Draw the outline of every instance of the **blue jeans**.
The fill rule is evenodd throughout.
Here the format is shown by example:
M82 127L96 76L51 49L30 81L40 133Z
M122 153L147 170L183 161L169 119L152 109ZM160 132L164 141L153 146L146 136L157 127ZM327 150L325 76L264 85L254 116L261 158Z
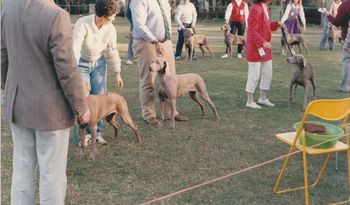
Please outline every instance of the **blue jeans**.
M350 44L350 43L345 42L343 46L344 46L343 51L343 56L342 73L342 77L341 84L339 90L343 92L350 92L350 45L348 48L347 45Z
M134 59L134 56L132 48L133 42L133 41L131 38L128 42L128 47L127 58L131 60L132 59Z
M184 42L184 37L183 30L181 29L179 30L178 31L178 41L176 46L176 50L175 57L181 57L182 53L182 50ZM187 28L191 28L191 24L189 24L183 23L184 27ZM193 49L192 57L196 56L194 55L194 51Z
M325 46L327 39L328 33L327 35L328 31L328 21L327 17L323 17L324 21L323 19L323 30L319 46L320 49L325 48Z
M83 79L84 80L90 83L90 95L96 95L105 94L107 89L106 80L107 75L106 68L106 62L104 57L102 55L95 63L87 61L83 59L79 59L79 67L80 73ZM99 122L98 120L97 136L102 136L102 120L100 120ZM91 133L90 131L90 127L87 127L87 133Z

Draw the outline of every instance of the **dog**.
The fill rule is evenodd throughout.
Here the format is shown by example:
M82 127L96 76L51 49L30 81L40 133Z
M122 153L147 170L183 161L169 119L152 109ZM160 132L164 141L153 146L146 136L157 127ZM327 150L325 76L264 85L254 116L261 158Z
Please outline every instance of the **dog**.
M201 109L203 116L205 113L203 103L200 98L201 97L208 103L212 110L215 116L215 119L220 119L214 104L211 100L207 91L205 83L202 77L198 74L190 73L181 75L171 74L167 68L168 65L164 58L157 58L151 63L149 68L150 72L157 72L158 76L159 82L158 96L160 100L160 107L161 121L164 121L165 101L170 102L170 128L175 130L175 121L176 99L187 92L188 92L193 100L198 103Z
M313 89L313 96L315 100L316 98L316 87L314 73L313 67L310 63L306 62L306 59L300 54L296 54L295 56L289 57L286 60L287 63L291 64L296 66L296 69L293 74L292 78L290 82L289 91L289 95L288 106L291 107L292 101L292 95L293 85L294 87L294 97L296 93L296 89L298 85L304 87L304 98L303 109L305 110L307 106L307 96L308 86L307 88L308 81L310 81L312 85Z
M287 43L290 47L291 46L297 45L299 49L299 53L301 54L301 49L300 45L302 45L308 55L309 51L305 43L305 39L303 34L289 34L288 31L287 27L284 24L282 28L281 48L282 46L282 55L287 55L286 49ZM284 30L285 36L284 38L283 32ZM292 53L293 56L296 53Z
M196 45L199 45L199 47L202 52L202 56L203 56L205 52L203 48L204 45L209 52L212 59L213 58L213 54L209 46L208 38L204 35L195 35L193 29L191 28L184 28L183 31L185 42L186 47L187 51L187 60L188 60L192 61L192 57L193 51Z
M245 37L240 35L235 35L230 32L231 28L227 24L223 24L225 25L221 26L221 30L224 32L224 41L226 46L227 54L229 59L232 59L232 46L239 45L243 45L243 49L245 46Z
M130 127L134 131L135 137L135 142L141 142L141 140L138 129L137 125L133 121L129 113L127 104L125 99L120 95L115 93L109 92L105 94L101 95L89 95L86 90L85 96L87 97L88 106L90 110L90 119L88 123L91 129L91 151L89 157L90 160L95 160L96 148L96 140L97 122L103 118L113 127L115 131L114 136L116 138L118 133L119 125L115 118L116 114L119 114L124 123ZM80 126L79 130L79 134L81 139L81 148L78 157L80 159L82 159L84 150L86 146L85 141L85 130L86 124L84 125L81 124L81 119L78 118L77 121ZM87 90L90 90L89 85L86 81Z
M337 40L338 40L339 44L343 44L342 43L341 31L336 28L335 26L331 25L329 25L328 32L327 31L328 40L329 42L333 40L334 43L334 47L335 46L335 42L334 41Z

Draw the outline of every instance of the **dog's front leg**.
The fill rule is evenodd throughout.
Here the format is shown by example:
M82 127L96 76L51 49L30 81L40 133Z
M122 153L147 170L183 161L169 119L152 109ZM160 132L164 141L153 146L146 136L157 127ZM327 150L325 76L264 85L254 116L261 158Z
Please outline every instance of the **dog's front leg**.
M91 128L91 150L90 154L89 159L93 161L95 160L96 148L96 136L97 128L97 124L92 127Z
M289 88L289 93L288 106L290 109L292 102L292 96L293 86L293 82L291 82Z
M175 129L175 118L176 102L176 98L172 98L174 99L169 100L170 104L170 127L171 129Z
M308 88L306 83L305 82L304 91L304 99L303 110L305 110L307 106L307 96Z
M162 125L165 119L165 100L164 98L160 98L160 120L158 126L159 128L163 126Z
M78 155L78 159L80 159L81 160L83 156L84 150L86 147L86 143L85 145L86 140L85 131L85 127L81 126L79 127L80 143L80 150Z

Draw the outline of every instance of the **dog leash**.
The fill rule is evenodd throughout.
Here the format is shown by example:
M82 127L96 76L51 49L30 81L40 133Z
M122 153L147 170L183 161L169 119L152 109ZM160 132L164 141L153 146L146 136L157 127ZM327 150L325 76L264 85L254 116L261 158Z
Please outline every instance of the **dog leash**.
M285 41L289 51L292 57L293 56L294 56L288 43L287 40L284 28L283 26L281 27L282 35Z

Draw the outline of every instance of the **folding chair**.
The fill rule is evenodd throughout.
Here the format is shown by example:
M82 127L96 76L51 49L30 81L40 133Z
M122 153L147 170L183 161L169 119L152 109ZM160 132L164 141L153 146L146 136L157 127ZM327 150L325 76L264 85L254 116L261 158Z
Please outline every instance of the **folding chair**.
M342 151L347 151L348 181L348 189L350 192L350 169L349 134L349 129L345 129L348 122L350 114L350 98L344 98L346 99L328 100L317 100L310 102L304 113L301 123L299 127L296 132L282 133L275 135L278 139L290 145L290 149L288 155L280 172L273 190L277 194L281 194L286 192L304 189L305 193L305 204L309 205L309 188L307 170L307 155L315 155L326 154L327 157L315 181L311 186L317 185L332 155L337 152ZM343 119L341 127L345 130L346 140L346 144L338 141L334 147L326 149L320 149L312 147L305 146L305 137L304 124L307 119L310 115L317 117L326 121L335 121ZM295 150L299 150L302 152L303 156L304 186L293 188L288 189L278 190L282 177L287 166L289 161L293 154L292 154ZM339 202L334 204L340 204L345 203L350 201L350 194L349 197L346 201ZM301 133L301 142L302 143L298 142L298 137Z

